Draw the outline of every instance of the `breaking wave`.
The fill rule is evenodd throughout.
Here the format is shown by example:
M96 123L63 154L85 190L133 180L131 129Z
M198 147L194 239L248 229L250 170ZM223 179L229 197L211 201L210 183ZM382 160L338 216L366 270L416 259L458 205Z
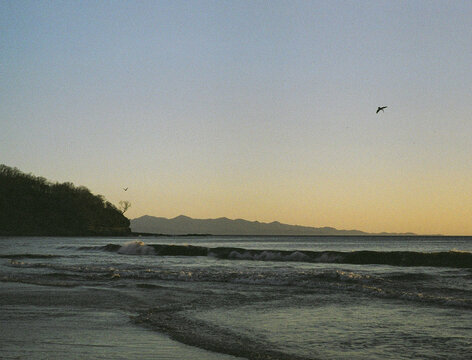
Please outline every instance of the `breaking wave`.
M189 245L167 245L163 244L147 245L141 241L133 241L123 245L111 244L95 247L81 247L80 250L97 250L113 252L129 255L183 256L207 256L220 259L231 260L273 261L294 262L325 263L356 264L374 264L409 267L416 266L462 268L472 268L472 253L464 251L420 252L408 251L354 251L350 252L332 251L311 251L297 250L293 251L281 250L261 250L227 247L217 247L213 248Z
M83 285L97 285L103 282L123 282L123 286L129 286L144 289L162 288L167 282L174 283L217 283L238 286L274 286L279 288L279 295L284 287L290 294L311 292L316 293L328 291L366 294L375 297L406 300L420 303L472 309L472 289L454 287L452 281L437 283L438 278L428 274L398 273L377 275L354 271L315 268L309 269L233 269L222 267L208 269L195 267L170 268L159 266L149 268L136 265L118 266L84 264L80 265L43 263L27 263L11 259L9 266L14 268L29 269L43 269L42 274L22 273L0 275L0 282L16 282L50 286L71 287Z

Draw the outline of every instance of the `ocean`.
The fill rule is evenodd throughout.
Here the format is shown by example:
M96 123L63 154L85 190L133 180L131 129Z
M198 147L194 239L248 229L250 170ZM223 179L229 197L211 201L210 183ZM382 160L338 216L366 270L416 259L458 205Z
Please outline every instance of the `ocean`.
M0 358L5 359L224 359L292 360L305 359L470 359L472 352L472 237L376 237L364 236L342 237L278 237L197 236L191 237L81 238L46 237L0 237Z

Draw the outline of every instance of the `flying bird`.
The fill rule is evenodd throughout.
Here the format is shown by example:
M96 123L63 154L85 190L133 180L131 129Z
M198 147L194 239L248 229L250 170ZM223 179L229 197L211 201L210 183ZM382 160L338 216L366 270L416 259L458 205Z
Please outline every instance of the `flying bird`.
M129 190L128 189L128 187L122 189L125 191Z
M382 106L384 107L378 107L378 108L376 112L376 113L380 113L378 112L380 111L384 112L384 109L388 107L386 106Z

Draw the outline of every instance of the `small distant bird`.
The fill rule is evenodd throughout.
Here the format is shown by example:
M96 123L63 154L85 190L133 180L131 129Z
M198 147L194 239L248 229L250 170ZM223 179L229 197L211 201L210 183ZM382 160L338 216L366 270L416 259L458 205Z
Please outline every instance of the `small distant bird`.
M128 187L122 189L125 191L129 190L128 189Z
M382 106L384 107L378 107L378 108L376 112L376 113L380 113L378 112L380 111L384 112L384 109L388 107L386 106Z

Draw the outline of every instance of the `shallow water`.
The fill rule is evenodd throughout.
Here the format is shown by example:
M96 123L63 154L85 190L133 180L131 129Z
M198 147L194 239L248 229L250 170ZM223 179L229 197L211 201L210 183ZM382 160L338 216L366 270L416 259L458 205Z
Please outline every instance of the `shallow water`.
M122 238L26 238L0 238L0 331L0 357L38 359L49 358L98 358L221 359L233 356L251 359L453 359L468 359L472 350L472 238L462 237L165 237L136 239ZM32 333L26 340L21 334Z

